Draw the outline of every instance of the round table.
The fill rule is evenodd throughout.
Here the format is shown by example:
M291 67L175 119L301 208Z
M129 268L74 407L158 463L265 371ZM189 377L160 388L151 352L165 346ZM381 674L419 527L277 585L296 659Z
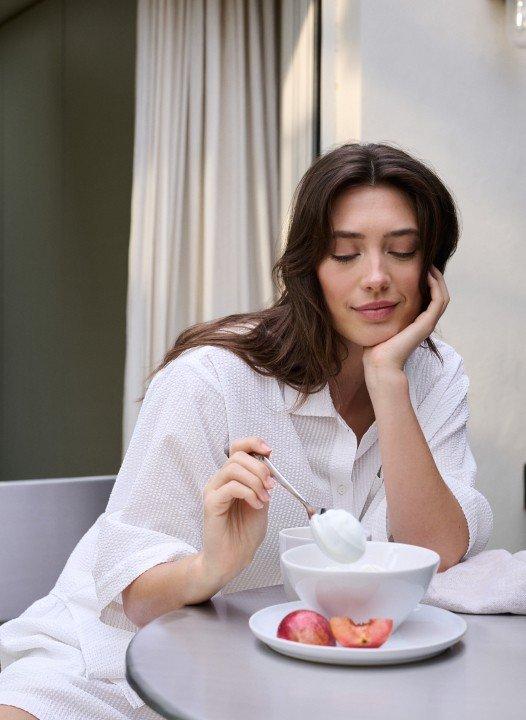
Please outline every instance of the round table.
M463 639L438 656L412 663L384 666L340 666L308 662L279 654L255 638L248 627L248 619L253 612L269 605L287 601L280 585L216 597L203 604L185 607L161 617L139 630L128 647L126 662L128 682L146 703L164 717L173 720L384 720L446 720L471 718L524 720L526 703L526 617L513 615L462 615L469 626Z

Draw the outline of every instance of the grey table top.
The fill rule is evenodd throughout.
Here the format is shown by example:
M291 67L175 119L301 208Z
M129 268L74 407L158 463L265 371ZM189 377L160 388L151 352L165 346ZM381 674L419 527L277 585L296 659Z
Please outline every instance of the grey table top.
M266 606L286 601L282 585L217 597L207 603L187 607L161 617L139 630L130 644L126 657L128 682L149 706L168 719L187 720L322 720L452 720L475 719L524 720L526 716L526 616L508 615L463 615L468 627L464 638L438 656L407 664L365 667L328 665L291 658L277 653L255 638L248 627L248 619L252 613Z

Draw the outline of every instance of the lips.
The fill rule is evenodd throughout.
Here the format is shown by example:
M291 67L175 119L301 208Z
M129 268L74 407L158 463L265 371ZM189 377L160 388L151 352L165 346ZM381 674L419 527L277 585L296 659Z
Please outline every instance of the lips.
M355 309L361 316L363 318L369 321L381 321L390 317L393 313L397 305L398 304L379 307L375 309Z
M392 307L398 304L394 302L382 301L377 301L373 302L354 308L354 309L359 311L368 310L376 310L388 307Z

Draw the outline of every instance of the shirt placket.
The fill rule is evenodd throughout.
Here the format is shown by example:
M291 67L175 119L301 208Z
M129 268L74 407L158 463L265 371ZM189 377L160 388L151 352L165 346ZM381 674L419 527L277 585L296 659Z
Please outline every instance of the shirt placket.
M357 448L357 440L353 430L339 417L335 417L335 433L330 464L330 481L334 508L342 508L352 513L353 507L352 474Z

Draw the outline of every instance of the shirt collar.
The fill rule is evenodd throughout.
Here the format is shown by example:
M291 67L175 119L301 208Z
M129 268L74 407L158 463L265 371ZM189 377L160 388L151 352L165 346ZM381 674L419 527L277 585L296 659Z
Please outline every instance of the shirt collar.
M330 417L339 417L331 396L328 381L322 389L307 396L307 398L302 407L293 411L294 404L299 400L300 393L289 385L281 381L282 388L282 396L285 411L290 414L309 416ZM404 369L408 379L410 396L414 407L416 408L416 399L413 378L414 367L417 360L418 347L409 357L404 365Z
M337 413L332 400L328 383L320 390L314 393L309 394L304 404L298 409L293 410L294 405L299 399L301 393L289 385L284 383L283 388L283 395L286 412L297 415L331 417L336 417Z
M294 404L299 397L300 393L287 384L283 384L283 396L285 411L290 414L307 416L328 417L334 417L340 425L348 430L350 430L343 419L337 412L333 403L328 382L320 391L310 394L302 407L296 410L292 410ZM375 421L368 429L361 440L356 453L356 460L368 450L377 440L377 426Z

